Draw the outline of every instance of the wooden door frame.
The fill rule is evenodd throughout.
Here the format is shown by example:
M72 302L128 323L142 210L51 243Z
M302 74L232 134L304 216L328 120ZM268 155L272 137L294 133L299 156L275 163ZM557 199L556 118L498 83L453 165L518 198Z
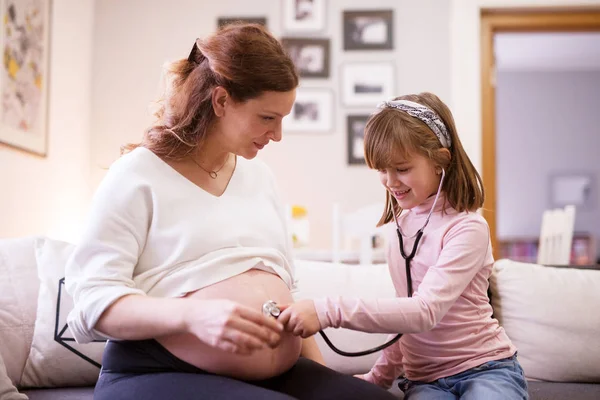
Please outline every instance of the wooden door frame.
M561 9L526 9L508 10L482 9L480 14L481 44L481 90L482 112L482 176L486 197L482 212L490 227L491 239L495 258L499 258L499 248L497 240L496 209L496 198L497 194L496 179L496 171L495 92L496 76L493 39L496 32L565 32L600 31L600 9L596 8L575 10Z

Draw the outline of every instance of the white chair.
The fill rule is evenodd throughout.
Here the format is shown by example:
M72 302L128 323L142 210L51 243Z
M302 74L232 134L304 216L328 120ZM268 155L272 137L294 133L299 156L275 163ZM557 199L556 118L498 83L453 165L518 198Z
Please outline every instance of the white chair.
M538 250L537 263L544 265L566 265L570 264L570 260L575 218L575 206L571 205L567 205L562 209L547 210L543 213Z
M384 208L384 203L376 203L362 207L352 212L346 213L342 213L339 203L333 204L332 237L332 262L337 263L343 262L347 257L342 257L346 249L354 242L358 242L358 260L360 265L368 265L374 263L373 237L378 234L382 233L383 227L376 226L382 215Z

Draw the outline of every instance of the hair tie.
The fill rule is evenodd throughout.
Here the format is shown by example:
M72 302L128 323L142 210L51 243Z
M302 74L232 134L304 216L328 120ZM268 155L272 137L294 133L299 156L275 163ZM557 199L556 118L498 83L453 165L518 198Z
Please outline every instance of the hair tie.
M188 61L198 65L206 58L199 48L198 43L199 39L196 39L188 57Z

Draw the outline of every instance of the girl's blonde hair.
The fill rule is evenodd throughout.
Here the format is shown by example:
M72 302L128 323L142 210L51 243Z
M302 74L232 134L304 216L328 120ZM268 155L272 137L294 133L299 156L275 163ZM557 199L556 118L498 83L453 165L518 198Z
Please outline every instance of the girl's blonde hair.
M390 167L394 156L399 154L405 158L416 152L428 158L445 170L446 174L442 189L446 194L445 201L458 211L475 211L483 205L485 195L481 178L465 151L459 139L453 117L448 107L433 93L426 93L403 95L393 100L406 100L421 104L433 110L443 121L451 138L451 145L449 149L449 156L434 133L425 123L403 111L392 108L384 108L379 110L370 117L365 128L364 150L367 165L372 169L382 170ZM386 191L386 205L378 226L388 223L400 214L402 210L396 200L390 193Z

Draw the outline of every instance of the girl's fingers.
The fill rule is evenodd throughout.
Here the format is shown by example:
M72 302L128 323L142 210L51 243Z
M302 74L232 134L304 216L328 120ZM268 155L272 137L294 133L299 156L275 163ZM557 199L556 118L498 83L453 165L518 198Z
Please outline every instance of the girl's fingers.
M287 331L288 329L288 325L291 315L291 310L289 309L285 309L287 310L283 310L277 320Z
M293 331L293 334L296 336L303 336L304 332L304 329L302 327L298 326L296 326Z

